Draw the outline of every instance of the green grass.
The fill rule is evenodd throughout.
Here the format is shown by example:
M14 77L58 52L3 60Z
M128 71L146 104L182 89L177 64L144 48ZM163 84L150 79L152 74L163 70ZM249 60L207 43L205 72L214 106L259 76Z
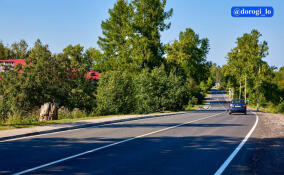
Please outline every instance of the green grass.
M66 123L74 122L82 120L108 118L120 116L125 116L138 115L140 114L132 114L114 115L100 116L96 116L91 114L89 115L82 111L79 110L77 111L70 112L66 111L59 112L58 116L59 120L55 120L40 122L38 120L38 116L31 116L27 117L15 116L9 117L9 118L6 122L2 123L0 121L0 130L6 130L19 128L23 128L39 126L43 126L55 124ZM202 104L199 104L191 106L186 107L185 111L197 110L198 109L203 106L204 106L205 101L203 101ZM181 111L171 111L165 110L167 111L161 111L150 114L168 113L179 112L183 112Z
M27 122L29 121L20 121L16 123L0 123L0 130L14 129L18 128L22 128L38 126L44 126L54 124L66 123L78 121L83 120L94 119L105 118L109 118L118 116L120 115L111 115L107 116L90 116L86 117L72 118L66 118L55 120L41 122L37 121ZM124 115L122 116L127 116L125 115Z
M267 105L265 106L260 106L259 110L264 111L269 113L273 113L280 114L284 115L284 113L279 113L276 108L276 106L271 105ZM248 105L248 107L253 108L255 111L257 107L255 106L257 105Z
M79 121L84 120L95 119L108 118L120 116L125 116L138 115L140 114L124 114L122 115L116 115L98 116L86 116L82 117L78 116L76 118L73 116L69 116L70 118L62 118L63 117L59 115L59 119L58 120L54 120L41 122L38 121L38 117L34 116L28 117L25 119L18 119L13 121L9 121L14 119L10 119L6 122L4 123L0 123L0 130L6 130L20 128L24 128L38 126L44 126L54 124L67 123ZM164 112L158 112L152 113L150 114L168 113L179 112L177 111L162 111Z

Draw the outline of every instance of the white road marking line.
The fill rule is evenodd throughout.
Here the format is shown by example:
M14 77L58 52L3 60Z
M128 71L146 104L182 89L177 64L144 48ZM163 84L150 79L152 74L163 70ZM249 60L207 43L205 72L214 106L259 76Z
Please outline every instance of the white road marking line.
M255 129L258 123L259 118L257 114L253 112L256 116L256 120L253 126L249 132L246 136L241 142L235 149L231 154L226 160L219 168L214 174L215 175L221 175L226 168L237 154L241 149L246 142L249 138Z
M224 113L223 111L222 113L218 113L207 117L202 118L187 122L183 123L170 127L155 131L141 135L124 140L107 145L97 148L92 149L81 153L77 154L64 158L51 162L45 164L32 168L19 172L18 172L13 175L19 175L31 172L32 171L36 170L52 165L68 160L84 155L94 152L110 147L123 143L128 142L132 140L140 138L154 134L165 131L182 126L187 124L206 119L211 118L220 114Z

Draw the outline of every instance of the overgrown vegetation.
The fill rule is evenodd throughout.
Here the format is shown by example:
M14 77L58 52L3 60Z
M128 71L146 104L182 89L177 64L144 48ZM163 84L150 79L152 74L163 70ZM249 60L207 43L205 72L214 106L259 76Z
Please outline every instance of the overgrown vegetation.
M259 31L253 29L250 33L246 33L242 36L238 38L236 44L238 45L228 53L227 60L227 64L220 68L223 75L221 77L222 81L222 87L227 89L231 89L234 93L234 98L242 98L246 99L248 104L255 106L257 103L258 96L260 106L265 108L273 112L284 112L284 104L283 100L284 96L284 67L282 67L278 70L273 66L269 66L267 62L263 60L268 54L268 45L266 41L260 41L260 37L262 36Z
M206 60L206 56L209 50L209 43L207 38L202 38L190 28L180 33L178 40L165 45L160 41L161 32L170 28L171 24L166 22L172 16L173 10L165 11L166 0L133 0L129 2L122 0L118 0L109 11L109 18L101 23L103 35L98 40L99 49L91 48L86 50L80 45L70 45L63 49L62 53L52 54L47 45L42 44L40 40L36 41L33 47L29 48L26 42L22 40L9 46L0 43L0 59L25 59L26 65L18 65L14 71L1 73L0 90L0 122L6 122L13 120L23 121L37 115L39 107L46 102L58 103L60 107L64 107L65 111L59 112L59 119L74 118L78 116L121 114L138 113L147 113L168 110L179 110L190 109L193 105L200 104L205 94L215 84L215 77L212 73L212 63ZM90 67L102 73L99 81L88 81L85 76Z

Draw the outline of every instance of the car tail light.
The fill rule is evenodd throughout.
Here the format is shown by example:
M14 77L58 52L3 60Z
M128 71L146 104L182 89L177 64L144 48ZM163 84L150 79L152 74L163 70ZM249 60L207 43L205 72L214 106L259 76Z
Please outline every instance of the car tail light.
M233 105L231 104L229 104L229 107L233 107Z
M243 107L247 107L246 103L245 105L244 103Z

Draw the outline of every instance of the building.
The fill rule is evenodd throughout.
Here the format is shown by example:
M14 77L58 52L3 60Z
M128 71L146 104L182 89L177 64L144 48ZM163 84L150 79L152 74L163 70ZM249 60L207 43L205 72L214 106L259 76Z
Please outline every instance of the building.
M0 72L4 72L8 70L5 70L5 67L10 67L10 70L14 71L13 70L13 69L16 65L20 64L25 65L25 60L23 59L17 59L13 60L0 60Z
M24 59L16 59L12 60L0 60L0 72L11 71L13 71L15 66L19 64L26 65L26 64ZM100 76L100 73L93 70L89 70L86 74L86 79L91 80L98 80ZM9 66L9 70L5 70L7 66L8 68ZM75 68L74 70L73 68L72 72L76 72ZM1 81L1 76L0 79Z

